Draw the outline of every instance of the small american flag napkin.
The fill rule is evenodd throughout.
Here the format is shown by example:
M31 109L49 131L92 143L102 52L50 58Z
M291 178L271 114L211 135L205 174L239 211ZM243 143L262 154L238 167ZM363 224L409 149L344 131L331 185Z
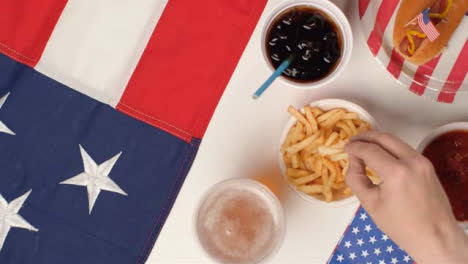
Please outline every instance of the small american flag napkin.
M413 264L414 262L412 258L404 251L400 248L385 234L381 231L371 219L365 210L361 206L355 216L352 222L348 227L327 264Z

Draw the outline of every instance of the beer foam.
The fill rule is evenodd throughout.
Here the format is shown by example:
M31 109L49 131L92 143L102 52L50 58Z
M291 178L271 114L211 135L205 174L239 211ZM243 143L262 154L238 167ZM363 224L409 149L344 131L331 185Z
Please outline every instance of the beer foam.
M267 255L268 255L275 245L275 237L278 230L278 217L275 213L274 202L263 191L244 185L225 186L225 188L219 188L209 195L200 209L198 226L200 239L206 250L215 257L219 259L224 263L254 263L259 261Z

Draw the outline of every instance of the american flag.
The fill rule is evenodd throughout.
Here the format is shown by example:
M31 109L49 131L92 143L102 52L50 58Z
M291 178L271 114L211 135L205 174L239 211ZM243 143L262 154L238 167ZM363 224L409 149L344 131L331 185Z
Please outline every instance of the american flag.
M194 159L213 112L263 11L266 1L225 1L141 0L137 1L87 0L2 1L0 15L0 264L49 264L53 263L84 264L141 264L146 261L167 218Z
M426 34L428 38L431 42L438 38L440 34L434 25L431 21L429 15L429 8L427 8L421 13L416 17L418 24L422 31Z
M327 264L410 264L414 263L413 259L403 250L397 245L384 233L378 228L369 216L367 212L361 207L358 211L354 219L346 231L329 260Z

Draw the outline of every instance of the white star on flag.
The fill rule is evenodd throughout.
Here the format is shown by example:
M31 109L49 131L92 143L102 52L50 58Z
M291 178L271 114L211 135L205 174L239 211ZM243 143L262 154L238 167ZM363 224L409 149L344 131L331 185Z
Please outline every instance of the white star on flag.
M359 228L358 227L354 227L352 231L353 234L357 235L359 232Z
M364 230L368 232L370 232L372 229L371 225L366 225Z
M382 236L382 240L387 241L389 239L387 235L385 234L383 235Z
M389 247L388 245L386 250L388 253L392 253L394 250L392 246L390 245Z
M363 256L365 258L369 255L367 250L363 250L365 251L362 251L361 256Z
M2 248L8 234L11 228L13 227L25 229L36 232L39 230L26 221L22 216L18 214L19 211L30 194L32 190L28 191L28 192L8 203L0 193L0 252Z
M397 258L392 258L391 263L394 264L398 263L398 262Z
M88 194L89 208L89 214L91 214L96 201L101 191L102 190L116 193L127 196L127 193L122 190L109 176L110 172L122 153L122 151L110 159L98 165L96 163L89 155L81 145L79 145L84 167L84 172L81 173L73 177L61 182L61 184L67 184L87 187Z
M356 257L355 253L353 251L351 254L350 252L349 258L352 260L354 260Z
M1 121L0 122L0 133L6 133L11 135L15 135L15 133L11 130ZM0 110L6 101L9 95L9 93L7 94L1 98L0 99Z
M337 261L342 262L344 260L343 255L338 255L337 257Z
M366 214L365 213L361 213L360 215L360 219L364 221L368 218Z
M374 254L378 256L379 256L380 252L381 254L380 248L376 248L375 250L374 248Z
M404 258L404 260L407 264L410 260L410 258L407 254Z
M372 262L368 262L365 264L372 264Z
M361 246L365 243L364 242L363 239L358 239L357 242L358 245Z
M380 260L379 263L380 264L386 264L384 260Z
M372 236L371 238L370 236L369 242L373 244L377 241L375 237L376 236Z
M350 241L346 241L344 246L347 248L351 247L351 242Z

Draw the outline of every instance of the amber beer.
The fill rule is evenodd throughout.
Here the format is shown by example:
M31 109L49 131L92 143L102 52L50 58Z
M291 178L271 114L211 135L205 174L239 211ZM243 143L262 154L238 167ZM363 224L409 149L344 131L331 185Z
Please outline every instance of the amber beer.
M253 180L247 179L235 179L222 182L214 186L208 191L203 200L198 213L197 222L198 237L206 252L221 263L251 264L260 262L277 250L282 241L284 234L284 218L281 206L278 200L271 191L261 184Z

